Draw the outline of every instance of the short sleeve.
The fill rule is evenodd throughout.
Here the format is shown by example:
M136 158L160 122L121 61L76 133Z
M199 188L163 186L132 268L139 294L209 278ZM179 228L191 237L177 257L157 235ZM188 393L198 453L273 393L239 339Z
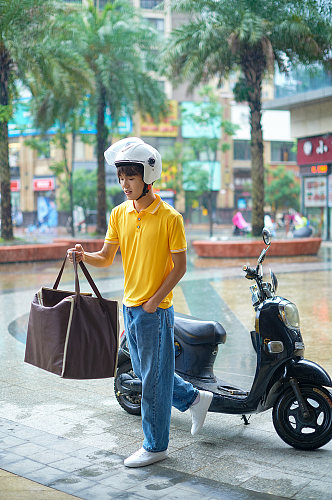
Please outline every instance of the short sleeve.
M169 239L169 246L171 253L178 253L186 251L187 246L184 227L183 220L182 216L179 214L174 217L170 224Z
M116 219L116 211L117 210L113 209L110 216L108 227L105 238L105 242L108 243L119 243L119 239L117 226Z

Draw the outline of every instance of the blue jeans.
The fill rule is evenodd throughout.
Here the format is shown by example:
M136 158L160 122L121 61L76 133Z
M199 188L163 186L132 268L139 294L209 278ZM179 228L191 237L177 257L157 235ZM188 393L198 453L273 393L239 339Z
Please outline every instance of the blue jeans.
M123 307L126 335L134 372L142 381L142 400L141 407L144 438L143 446L145 450L152 452L158 452L166 450L168 446L171 414L172 405L182 412L186 411L194 401L197 396L198 392L190 383L186 382L175 373L174 334L174 312L173 307L166 309L158 308L155 313L146 313L142 306L134 307Z

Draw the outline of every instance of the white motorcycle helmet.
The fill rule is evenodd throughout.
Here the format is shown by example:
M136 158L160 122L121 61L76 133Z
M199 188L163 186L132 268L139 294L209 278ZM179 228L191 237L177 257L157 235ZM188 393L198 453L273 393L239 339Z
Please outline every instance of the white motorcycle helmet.
M153 147L145 143L142 139L135 137L130 137L118 141L107 149L104 154L106 160L109 165L118 167L132 164L143 166L143 180L145 184L150 185L158 179L160 178L162 171L162 163L160 153Z

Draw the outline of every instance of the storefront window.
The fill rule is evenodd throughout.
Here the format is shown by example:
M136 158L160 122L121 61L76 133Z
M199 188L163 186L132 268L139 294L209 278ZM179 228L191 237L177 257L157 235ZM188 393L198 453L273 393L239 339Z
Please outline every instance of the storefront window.
M327 238L327 212L326 207L327 177L317 176L319 177L304 177L304 204L305 214L314 230L314 234L325 239Z

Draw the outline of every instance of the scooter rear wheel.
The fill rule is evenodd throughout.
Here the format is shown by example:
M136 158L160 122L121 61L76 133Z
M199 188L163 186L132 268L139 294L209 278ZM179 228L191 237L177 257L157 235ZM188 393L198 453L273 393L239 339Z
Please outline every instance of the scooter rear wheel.
M137 415L141 415L141 396L138 394L121 394L118 384L118 379L119 375L126 373L132 377L135 377L132 367L131 361L128 361L122 364L117 370L116 376L114 380L114 389L116 398L121 407L130 414Z
M297 449L308 450L313 450L323 446L329 442L332 438L332 400L331 395L325 388L306 385L300 387L301 392L307 404L309 412L309 416L304 418L292 388L290 388L282 394L274 406L273 411L273 423L276 431L283 441Z

